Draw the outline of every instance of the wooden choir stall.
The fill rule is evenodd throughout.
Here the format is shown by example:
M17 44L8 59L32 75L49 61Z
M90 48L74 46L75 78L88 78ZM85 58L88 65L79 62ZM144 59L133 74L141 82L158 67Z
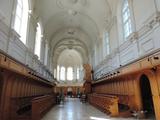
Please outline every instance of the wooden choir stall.
M54 84L50 82L45 78L38 74L33 70L28 67L17 61L11 57L1 52L0 55L0 120L40 120L40 119L55 103L55 96L53 91L55 84Z
M143 57L116 70L111 72L104 75L100 78L92 81L92 93L88 95L90 103L99 109L112 116L134 116L138 118L146 118L151 115L156 117L157 120L159 120L160 118L160 64L160 52L155 52L157 53L152 53L149 55ZM113 107L114 105L114 109L112 109Z

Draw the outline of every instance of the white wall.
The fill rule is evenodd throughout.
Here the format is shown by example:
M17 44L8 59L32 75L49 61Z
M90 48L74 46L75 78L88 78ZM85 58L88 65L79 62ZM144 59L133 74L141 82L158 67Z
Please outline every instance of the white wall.
M133 10L134 13L136 25L137 30L141 29L145 23L146 20L153 15L156 11L154 0L133 0L133 8L134 12Z
M13 7L14 0L0 0L0 14L6 19L4 20L5 24L7 24L9 27L11 18L12 9L14 6Z
M111 52L109 56L103 57L103 52L102 38L100 37L98 41L96 46L91 47L96 49L89 52L90 58L90 63L92 60L92 65L94 69L95 77L99 77L117 68L143 56L152 52L160 48L160 8L160 0L129 0L130 5L133 15L133 22L134 28L133 33L129 36L127 41L125 43L123 39L123 34L121 22L121 18L120 13L123 0L111 0L113 1L108 0L112 11L112 19L111 17L112 22L107 29L109 31L110 41L110 48ZM4 51L13 57L25 64L28 65L37 71L46 76L51 77L50 73L48 71L48 67L51 72L53 67L51 63L51 57L53 52L49 44L49 53L47 67L43 65L44 59L44 45L42 44L43 47L41 57L41 63L38 59L34 54L35 39L37 23L37 17L33 10L34 6L35 0L30 0L30 10L32 10L32 13L29 18L27 42L25 46L19 39L19 35L15 31L11 29L11 23L13 22L13 18L12 14L14 15L15 10L14 1L16 0L0 0L0 49ZM87 39L83 39L87 41Z
M49 72L48 68L39 61L37 56L35 55L34 54L34 49L36 30L37 25L36 27L37 22L32 15L29 18L27 38L28 38L27 41L26 45L25 45L21 42L20 37L12 28L13 21L14 21L12 17L11 17L15 10L14 3L16 2L13 0L0 0L0 49L24 64L27 65L45 77L50 80L53 80L53 76L52 76L51 72ZM30 4L34 3L34 0L30 3ZM31 6L30 9L32 10ZM44 52L43 53L44 55Z
M134 28L133 33L129 36L127 42L122 42L124 41L122 35L123 32L121 27L121 17L119 11L120 13L120 5L122 5L122 0L116 5L118 5L117 7L113 7L114 9L118 8L117 13L112 16L116 16L117 20L116 21L112 26L110 30L110 40L111 54L108 56L94 68L95 78L98 78L108 73L113 70L119 68L122 64L122 66L131 62L135 60L159 49L160 49L160 14L158 10L160 10L160 2L157 0L130 0L133 16L133 22ZM100 59L97 57L96 55L96 59ZM154 2L157 1L157 3ZM112 10L115 11L117 10Z

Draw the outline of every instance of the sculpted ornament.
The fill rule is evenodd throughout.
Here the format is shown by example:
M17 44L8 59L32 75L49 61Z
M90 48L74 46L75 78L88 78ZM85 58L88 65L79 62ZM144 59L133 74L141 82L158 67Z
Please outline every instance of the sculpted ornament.
M76 5L80 4L82 6L86 6L88 4L88 0L57 0L56 2L58 7L62 9L67 9L65 8L69 9L67 8L73 8L75 4Z

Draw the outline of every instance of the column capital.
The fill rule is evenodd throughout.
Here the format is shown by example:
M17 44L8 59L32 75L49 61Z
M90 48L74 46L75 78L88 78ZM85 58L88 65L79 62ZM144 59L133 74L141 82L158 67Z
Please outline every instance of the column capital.
M30 21L34 27L35 28L37 28L38 24L37 26L37 20L35 16L31 13L30 12L29 17Z

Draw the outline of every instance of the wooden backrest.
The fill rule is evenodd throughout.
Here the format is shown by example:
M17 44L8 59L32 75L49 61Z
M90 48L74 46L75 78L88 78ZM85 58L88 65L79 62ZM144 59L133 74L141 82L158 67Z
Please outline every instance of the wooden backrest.
M108 114L112 116L118 116L119 113L118 108L118 97L110 95L104 94L100 94L92 93L94 94L90 94L88 95L89 101L90 103L101 110Z
M55 96L53 95L46 95L44 96L37 97L33 99L32 100L32 120L40 120L43 115L55 104L56 104Z
M2 116L2 101L1 103L2 99L2 95L3 85L3 78L0 72L0 119L3 119L1 118Z

